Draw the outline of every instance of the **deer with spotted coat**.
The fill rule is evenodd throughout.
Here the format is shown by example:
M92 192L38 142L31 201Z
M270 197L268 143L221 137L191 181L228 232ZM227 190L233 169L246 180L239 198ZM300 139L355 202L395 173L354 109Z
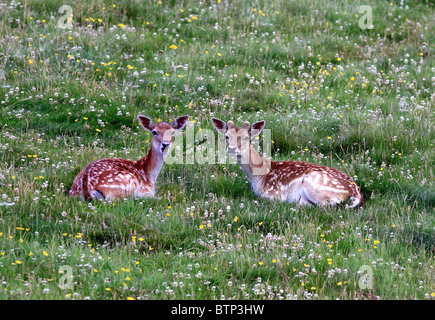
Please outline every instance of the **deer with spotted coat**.
M139 198L153 197L155 194L155 188L156 180L160 171L176 130L182 129L187 123L189 116L184 116L177 118L171 125L165 122L161 122L154 124L150 118L139 115L138 119L142 126L153 134L151 147L145 157L137 161L133 161L122 159L104 159L95 161L86 166L76 177L70 190L69 195L73 197L78 197L85 201L91 199L97 199L102 200L130 198L130 197Z
M273 161L263 158L256 152L251 144L251 139L259 134L264 127L266 121L259 121L251 125L246 121L242 127L236 127L232 121L225 122L212 117L212 122L216 130L226 136L227 151L230 156L234 156L250 182L256 195L264 198L303 205L316 205L322 207L332 207L344 203L346 207L351 208L363 205L364 199L360 189L350 176L336 169L317 164L299 161Z

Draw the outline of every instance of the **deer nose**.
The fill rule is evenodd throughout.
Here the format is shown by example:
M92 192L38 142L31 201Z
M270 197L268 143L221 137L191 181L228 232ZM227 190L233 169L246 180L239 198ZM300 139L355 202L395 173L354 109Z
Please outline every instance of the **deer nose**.
M165 148L170 145L170 142L162 142L162 147Z

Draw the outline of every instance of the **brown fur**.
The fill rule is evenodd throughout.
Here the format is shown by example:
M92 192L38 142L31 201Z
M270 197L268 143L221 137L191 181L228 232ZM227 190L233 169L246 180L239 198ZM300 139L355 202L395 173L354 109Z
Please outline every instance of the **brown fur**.
M221 120L212 118L213 125L222 134L226 135L228 152L236 157L238 162L250 181L255 193L260 196L271 199L307 205L332 206L351 201L350 207L360 206L365 202L360 189L351 177L336 169L313 163L297 161L272 161L262 158L254 149L251 144L250 139L260 133L264 126L264 121L259 121L250 126L249 122L245 122L242 127L237 127L230 121L226 124Z
M122 159L104 159L95 161L86 166L76 177L70 190L69 195L73 197L79 197L85 200L96 198L101 200L106 199L120 199L134 197L139 198L155 196L155 182L163 164L165 151L172 141L172 131L182 129L187 122L188 118L187 116L177 118L172 125L165 122L153 124L150 118L138 116L138 118L144 128L153 133L153 137L150 149L145 157L137 161L133 161Z

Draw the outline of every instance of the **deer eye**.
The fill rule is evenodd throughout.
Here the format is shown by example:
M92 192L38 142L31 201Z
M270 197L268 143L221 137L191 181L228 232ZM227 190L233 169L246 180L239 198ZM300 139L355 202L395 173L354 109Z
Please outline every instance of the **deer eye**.
M155 137L156 136L158 135L157 131L153 130L152 133Z
M250 137L246 136L242 139L245 141L249 140L249 138Z
M229 136L227 134L225 137L226 140L229 140Z

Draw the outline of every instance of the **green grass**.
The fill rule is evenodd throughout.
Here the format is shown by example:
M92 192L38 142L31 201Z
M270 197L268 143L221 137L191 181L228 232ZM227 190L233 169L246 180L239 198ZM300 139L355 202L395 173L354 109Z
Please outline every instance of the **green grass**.
M0 254L0 299L417 299L434 299L435 205L433 79L434 6L425 1L372 1L374 30L358 28L360 1L260 1L250 2L202 1L99 1L70 3L73 10L73 29L59 29L56 24L61 17L58 1L33 1L25 6L16 2L0 7ZM335 167L357 179L367 201L361 210L308 208L258 199L251 190L241 169L236 164L165 164L158 178L158 193L155 199L84 203L66 196L75 176L88 162L107 157L140 159L150 146L151 136L141 128L136 118L139 113L166 122L188 113L194 121L194 133L213 128L210 116L237 122L266 120L266 129L272 130L272 158L308 161ZM367 290L358 285L366 265L373 271L373 287ZM62 266L71 267L73 285L65 290L58 286L71 274L60 273Z

